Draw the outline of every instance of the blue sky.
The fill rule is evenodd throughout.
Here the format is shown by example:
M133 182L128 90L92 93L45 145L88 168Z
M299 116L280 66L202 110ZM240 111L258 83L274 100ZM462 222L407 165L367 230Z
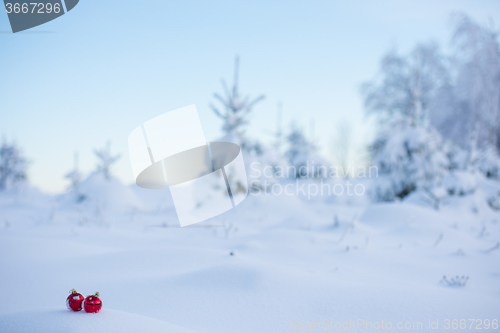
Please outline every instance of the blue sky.
M500 6L497 1L297 1L287 0L245 1L112 1L82 0L74 10L56 20L22 33L11 34L7 14L0 14L0 135L18 142L31 162L29 173L32 183L49 192L63 191L67 183L62 176L72 168L74 150L80 153L80 168L87 174L95 168L95 159L92 150L112 140L112 150L121 154L122 158L113 169L115 175L127 183L134 182L127 152L127 138L130 131L144 121L162 113L190 104L196 104L207 139L212 140L220 136L221 121L208 108L213 92L222 90L220 79L232 80L234 56L241 56L240 89L254 96L263 93L268 97L255 108L248 134L266 141L271 140L266 131L275 129L277 103L282 100L284 111L284 125L294 121L308 129L311 118L315 120L315 134L325 156L331 155L331 144L336 122L346 119L354 125L356 146L362 147L373 134L374 128L364 117L358 85L376 75L379 58L392 46L405 52L416 43L433 39L446 46L450 32L449 16L452 11L463 11L480 22L500 22Z

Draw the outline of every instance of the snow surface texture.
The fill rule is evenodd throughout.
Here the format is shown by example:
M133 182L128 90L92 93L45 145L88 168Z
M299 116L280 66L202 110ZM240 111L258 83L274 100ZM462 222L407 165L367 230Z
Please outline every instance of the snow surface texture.
M171 332L188 333L193 331L156 319L131 313L111 310L105 310L96 315L88 314L84 312L70 312L56 308L1 316L0 319L0 326L3 332L24 332L28 333L45 332L61 333L72 332L79 332L83 333L92 332L165 332Z
M90 197L77 205L66 197L49 197L29 188L19 192L0 193L0 332L292 332L291 319L306 323L330 320L334 323L360 319L376 322L423 322L422 332L429 331L427 322L439 320L441 329L445 319L499 319L500 299L500 215L485 202L487 195L500 192L499 183L482 178L473 182L477 190L471 195L449 197L437 211L424 200L425 193L415 192L402 202L369 205L362 197L358 202L329 197L307 200L294 196L250 196L235 209L193 227L180 228L168 191L148 191L135 187L125 187L114 180L98 180L96 175L80 188ZM71 287L86 296L99 290L104 308L99 314L74 313L66 309L65 300ZM443 283L443 276L451 282L457 275L468 277L464 285ZM364 326L355 331L372 331Z

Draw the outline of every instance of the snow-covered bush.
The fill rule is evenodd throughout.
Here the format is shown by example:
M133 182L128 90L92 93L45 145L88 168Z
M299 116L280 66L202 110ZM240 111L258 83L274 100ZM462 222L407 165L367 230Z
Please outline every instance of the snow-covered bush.
M487 200L489 207L495 211L500 211L500 193L499 193L495 196L490 196Z
M136 209L142 209L143 206L138 197L130 187L125 185L111 173L111 167L121 156L111 154L109 141L105 148L94 151L97 158L96 170L82 181L82 175L78 168L78 164L76 156L74 168L65 177L71 181L69 192L64 194L59 197L60 206L63 208L77 209L80 213L82 221L95 221L101 225L108 225L110 217L116 214L127 213Z
M372 146L373 162L378 168L380 178L374 181L375 188L372 190L377 201L393 201L396 197L403 198L419 188L426 189L431 189L438 185L447 171L447 159L443 150L439 134L431 127L426 128L409 126L403 126L379 137Z
M103 172L96 171L92 173L79 184L78 188L63 194L58 197L59 209L76 210L79 215L80 225L92 223L102 226L109 226L116 218L125 214L130 214L138 210L143 210L144 206L139 198L130 186L126 186L118 179L109 173L107 178Z
M94 212L103 211L113 212L114 211L125 212L132 208L141 208L142 206L137 196L130 187L125 185L118 179L111 175L106 176L102 173L98 172L94 172L87 177L79 186L79 193L85 197L85 199L82 203L83 207L88 211Z
M477 186L477 182L474 174L470 172L462 171L453 171L446 174L443 179L442 184L445 189L449 195L463 195L472 194L476 190Z
M9 143L4 141L0 147L0 191L7 190L11 188L17 184L23 181L27 178L26 172L27 168L27 162L21 152L19 146L15 143Z
M500 157L498 152L496 148L489 146L484 152L478 161L478 168L486 177L495 179L500 180Z

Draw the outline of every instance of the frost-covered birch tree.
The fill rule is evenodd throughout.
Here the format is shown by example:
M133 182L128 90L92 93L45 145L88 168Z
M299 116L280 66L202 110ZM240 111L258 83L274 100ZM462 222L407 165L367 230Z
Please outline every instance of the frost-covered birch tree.
M448 74L438 47L436 43L418 44L408 55L404 56L393 50L387 53L380 62L380 72L375 79L362 85L362 91L365 107L368 113L381 115L385 116L383 120L396 118L413 126L421 125L426 121L428 114L428 108L430 103L439 90L448 81Z
M374 193L377 200L391 201L397 197L403 198L417 189L425 189L429 191L443 175L447 168L447 160L442 147L441 137L437 131L429 125L429 107L442 87L446 85L448 80L448 75L441 53L435 43L417 45L408 55L403 56L392 50L382 58L379 76L362 86L362 92L367 113L377 115L381 121L380 131L378 136L370 148L374 164L378 167L381 179L376 179Z
M348 172L349 168L349 164L352 162L352 158L354 154L353 137L353 131L352 124L346 119L342 119L335 124L334 129L334 136L332 142L332 146L331 150L335 160L336 165L341 168L343 176L348 177L353 175Z
M110 167L121 157L119 154L115 155L111 155L111 143L107 142L106 146L102 149L97 150L99 149L93 150L98 159L97 167L97 171L102 173L106 179L110 179Z
M500 176L500 161L498 154L500 147L500 46L497 32L492 29L478 24L469 17L463 14L458 14L453 18L454 28L452 39L453 52L451 66L453 73L453 81L441 91L432 107L431 118L432 122L444 137L458 145L465 151L457 156L457 167L466 170L479 169L488 176L496 177Z

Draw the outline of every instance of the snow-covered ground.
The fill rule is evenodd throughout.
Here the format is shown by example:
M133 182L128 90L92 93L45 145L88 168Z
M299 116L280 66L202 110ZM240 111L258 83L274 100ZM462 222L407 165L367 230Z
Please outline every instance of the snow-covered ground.
M282 332L304 330L316 322L316 330L339 327L360 331L371 331L383 321L385 326L421 322L422 328L401 331L436 331L429 328L429 323L438 321L439 331L445 331L446 319L466 319L467 327L459 331L472 331L469 319L488 320L500 319L500 215L489 208L480 195L453 197L443 202L439 211L421 202L416 194L404 202L380 204L346 204L344 200L306 200L293 196L250 196L241 204L223 215L190 227L180 228L168 191L146 190L114 183L109 191L93 191L104 195L87 206L74 204L67 196L49 197L32 189L0 196L0 332ZM86 295L100 291L104 309L98 314L74 313L66 309L65 300L71 287ZM138 202L117 210L117 204L108 205L105 199L114 196L123 198L120 202ZM464 286L449 286L443 279L444 274L448 282L457 275L469 278ZM361 325L356 330L350 325L354 322Z

